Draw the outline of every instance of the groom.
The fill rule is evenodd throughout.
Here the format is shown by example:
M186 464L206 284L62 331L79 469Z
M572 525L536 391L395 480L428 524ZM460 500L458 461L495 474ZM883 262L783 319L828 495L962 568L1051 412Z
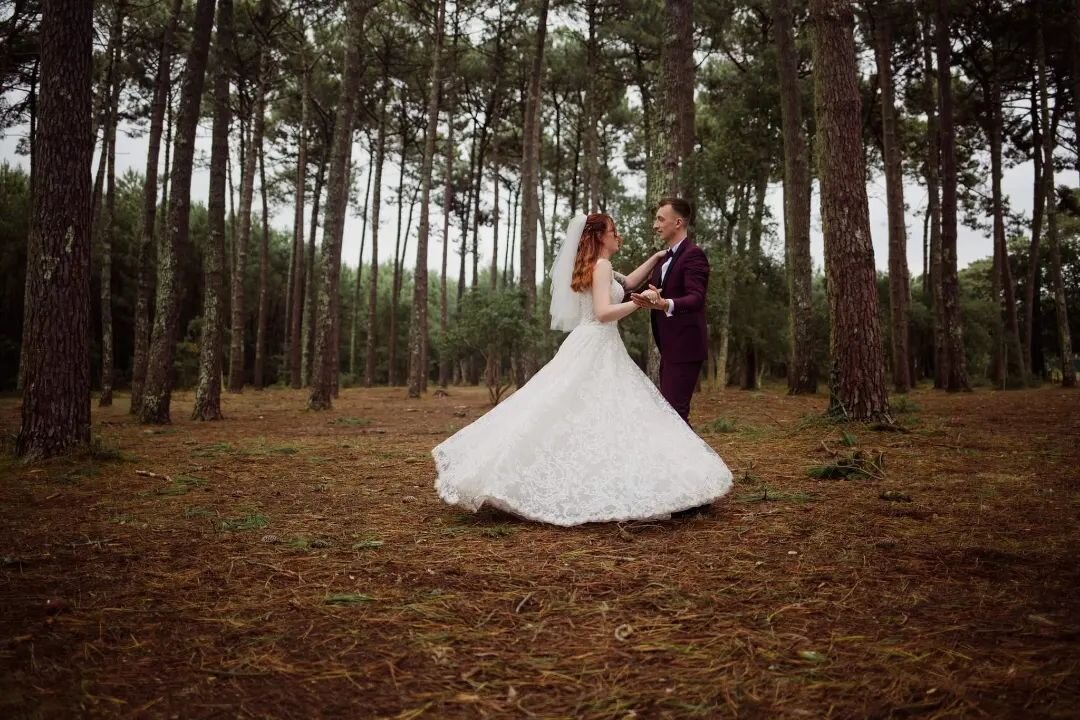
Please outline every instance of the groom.
M655 214L653 229L667 249L666 258L654 269L650 278L649 293L631 293L631 300L641 307L649 309L653 336L661 354L660 374L660 392L688 424L691 400L707 351L705 304L710 267L705 252L686 237L693 209L687 200L677 197L664 197L660 201Z

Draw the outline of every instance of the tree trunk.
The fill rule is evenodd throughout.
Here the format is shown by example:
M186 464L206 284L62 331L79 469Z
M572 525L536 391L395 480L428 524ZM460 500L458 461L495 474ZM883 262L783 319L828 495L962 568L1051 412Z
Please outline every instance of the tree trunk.
M382 177L385 157L387 115L386 105L389 83L388 66L384 61L380 106L379 124L377 134L374 170L374 190L371 206L372 247L371 276L369 281L367 331L365 358L364 387L373 387L376 364L377 312L378 264L378 244L381 203Z
M358 382L358 369L357 365L358 347L358 338L361 310L361 286L363 262L363 253L366 242L368 213L373 169L370 165L371 155L370 137L368 144L369 156L369 166L367 176L362 216L361 242L356 269L351 326L349 362L349 371L354 383Z
M199 374L192 419L208 421L223 419L220 400L223 363L222 339L224 320L223 296L225 291L223 279L225 253L226 165L229 152L230 98L230 74L233 45L233 15L232 0L218 0L217 32L215 42L215 75L213 96L214 104L210 164L209 196L207 210L209 234L203 260L205 279L201 333Z
M773 20L778 57L784 149L784 214L785 248L789 302L789 332L791 340L788 374L788 394L814 394L817 389L817 370L814 358L813 338L812 263L810 252L810 225L811 195L809 162L804 134L792 16L789 0L773 0Z
M540 144L540 102L549 0L541 0L537 28L523 129L522 190L522 204L520 252L521 284L524 291L525 323L530 324L534 321L536 301L536 245L537 241L539 166ZM525 379L531 376L535 369L536 363L532 351L527 351L522 362Z
M970 390L967 374L960 313L956 250L957 234L957 167L955 153L955 138L951 83L952 77L951 48L949 35L950 25L948 0L937 0L937 21L936 26L938 85L941 145L942 186L941 277L948 371L946 389L950 391Z
M27 266L25 383L22 396L21 429L16 442L16 454L32 459L55 455L90 441L90 376L89 359L92 188L88 171L92 158L91 111L93 19L92 5L81 0L43 0L40 33L41 70L40 109L35 146L35 184L29 234Z
M695 197L692 162L695 132L694 123L694 107L695 63L693 57L693 0L665 0L664 43L661 49L661 88L660 121L657 125L658 139L654 149L658 170L655 174L654 197L648 205L653 205L662 195L679 195L692 201Z
M258 312L253 381L254 387L258 390L264 389L265 383L268 319L269 313L269 226L265 163L265 133L257 134L257 144L259 156L260 190L262 209L262 235L260 245L259 267ZM264 97L267 90L263 86L260 91ZM265 87L265 75L262 83Z
M321 208L320 206L326 170L326 160L324 156L319 163L313 192L311 216L305 256L305 271L303 307L303 313L301 321L301 335L303 343L301 354L301 383L305 388L310 385L313 372L315 333L318 287L316 238L318 229Z
M590 0L586 3L588 32L586 43L586 66L585 91L582 112L585 124L584 132L585 194L587 201L584 206L589 214L599 212L599 177L600 167L598 146L596 109L600 104L597 97L596 78L599 61L599 50L596 36L598 21L598 0Z
M1054 150L1056 143L1056 128L1051 124L1048 97L1048 83L1042 9L1042 0L1037 0L1036 46L1043 141L1044 187L1043 193L1047 226L1047 239L1050 255L1051 269L1051 281L1053 288L1063 387L1076 387L1076 380L1064 282L1062 272L1062 262L1057 223L1057 205L1054 160ZM1080 38L1073 37L1073 43L1080 42ZM1062 97L1063 93L1059 92L1058 97Z
M319 286L319 298L314 370L308 408L318 410L330 408L334 374L338 371L338 347L332 347L339 313L340 254L348 201L348 183L356 101L363 69L360 63L360 49L363 43L363 25L368 9L367 0L348 0L348 30L340 96L334 130L328 186L327 211L321 259L322 280Z
M396 379L397 320L398 300L400 284L399 266L402 253L401 247L403 226L402 221L405 201L404 192L405 175L407 154L407 131L404 106L404 100L402 101L400 169L397 196L397 219L395 245L392 270L391 289L391 309L389 321L387 362L388 366L388 386L394 386Z
M265 96L268 88L260 81L250 144L243 159L240 190L239 229L234 239L235 247L235 262L232 272L230 312L231 312L230 356L228 388L229 392L241 392L244 384L245 368L245 288L247 268L247 256L251 238L253 196L257 154L254 147L262 145L262 135L265 131ZM260 18L267 18L269 14L269 0L262 0L259 12ZM260 78L265 72L264 66L266 50L260 49L258 64Z
M820 136L819 169L826 272L830 314L830 413L852 419L891 421L882 362L873 250L869 225L865 161L861 126L862 120L853 35L854 18L847 0L810 0L814 26L813 49L817 125Z
M421 171L421 198L414 282L414 292L410 333L409 379L407 393L410 398L419 398L428 369L424 361L424 340L428 331L428 243L430 227L429 205L436 135L438 122L440 67L445 16L445 0L441 0L438 7L433 42L428 108L428 121L425 134L425 143Z
M151 349L140 417L142 423L168 423L173 379L173 365L180 313L180 292L178 259L181 254L188 252L190 195L196 129L198 122L216 0L197 0L190 50L185 65L185 73L177 123L167 224L158 248L158 282Z
M894 390L898 393L907 393L911 387L909 355L910 283L906 254L907 248L903 192L903 174L900 150L898 143L892 67L892 23L888 7L874 16L875 53L881 97L882 151L885 168L889 238L889 251L888 256L891 329L892 370Z
M447 346L449 325L448 288L449 230L454 196L453 175L456 156L454 113L456 109L456 97L457 89L455 80L450 80L449 95L446 106L447 136L445 143L444 169L442 247L440 293L440 320L439 383L440 388L446 388L451 378L451 360ZM456 69L457 47L459 31L458 7L455 11L454 26L454 39L448 75L452 77ZM496 202L496 225L497 223L498 211Z
M1006 239L1002 193L1002 159L1003 125L1001 93L996 60L990 87L990 141L995 271L998 289L995 293L995 302L1000 304L1004 329L1003 360L1000 364L1001 372L999 387L1007 385L1010 375L1017 384L1025 384L1026 374L1017 313L1017 303Z
M946 386L947 365L944 310L944 301L942 293L940 179L940 137L937 108L937 81L935 77L932 54L932 44L929 13L922 18L922 40L924 76L926 83L932 88L926 109L927 117L927 147L926 170L930 232L930 260L929 264L930 290L928 300L932 311L934 343L933 363L935 388L942 388Z
M305 72L302 79L301 118L301 126L299 130L295 196L295 202L290 290L290 301L287 353L291 387L295 389L302 387L303 313L306 277L304 236L306 175L307 163L307 130L310 119L310 82L309 73Z
M121 0L115 6L114 25L111 32L110 44L113 48L113 54L110 58L105 93L108 98L107 118L104 132L103 153L107 160L104 222L98 226L101 242L100 297L102 342L101 347L101 391L99 399L99 407L112 406L114 373L114 341L112 314L112 241L116 226L115 189L116 174L115 167L118 106L121 89L123 84L118 67L123 36L125 3Z
M143 385L145 381L149 340L149 308L153 273L150 262L155 233L158 197L157 190L160 148L170 81L172 38L178 22L183 0L173 0L170 16L162 35L151 113L147 160L143 188L143 212L136 253L137 281L137 291L134 318L134 354L132 366L132 379L130 413L137 414L142 401Z

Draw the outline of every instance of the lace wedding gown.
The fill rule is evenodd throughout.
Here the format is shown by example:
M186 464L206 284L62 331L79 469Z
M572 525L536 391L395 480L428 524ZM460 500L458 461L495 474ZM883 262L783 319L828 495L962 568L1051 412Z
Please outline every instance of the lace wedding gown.
M706 504L727 493L731 486L732 474L716 452L691 430L627 353L615 322L599 323L593 312L591 291L579 293L582 321L566 338L554 358L505 401L431 450L439 473L434 487L444 501L475 511L486 504L531 520L566 526L585 523L666 517L670 513ZM621 301L625 290L613 279L611 287L612 303Z

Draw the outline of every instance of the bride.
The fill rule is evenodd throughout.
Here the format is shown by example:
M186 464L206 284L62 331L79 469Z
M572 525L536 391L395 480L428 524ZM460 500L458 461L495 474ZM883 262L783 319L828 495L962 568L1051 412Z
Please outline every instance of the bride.
M654 519L707 504L727 493L731 486L731 472L713 449L695 434L628 355L616 324L639 308L632 302L621 302L626 290L643 284L664 252L656 253L626 277L614 272L610 260L622 244L612 218L603 213L573 218L552 267L551 329L571 331L552 360L505 401L433 449L438 475L434 486L443 500L475 512L486 505L532 520L564 526L595 522Z

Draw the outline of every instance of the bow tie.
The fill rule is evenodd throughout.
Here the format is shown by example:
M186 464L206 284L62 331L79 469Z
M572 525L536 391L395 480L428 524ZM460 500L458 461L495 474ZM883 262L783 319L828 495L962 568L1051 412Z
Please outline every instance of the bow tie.
M666 252L665 257L667 259L671 259L674 255L675 254L674 250L669 248Z

